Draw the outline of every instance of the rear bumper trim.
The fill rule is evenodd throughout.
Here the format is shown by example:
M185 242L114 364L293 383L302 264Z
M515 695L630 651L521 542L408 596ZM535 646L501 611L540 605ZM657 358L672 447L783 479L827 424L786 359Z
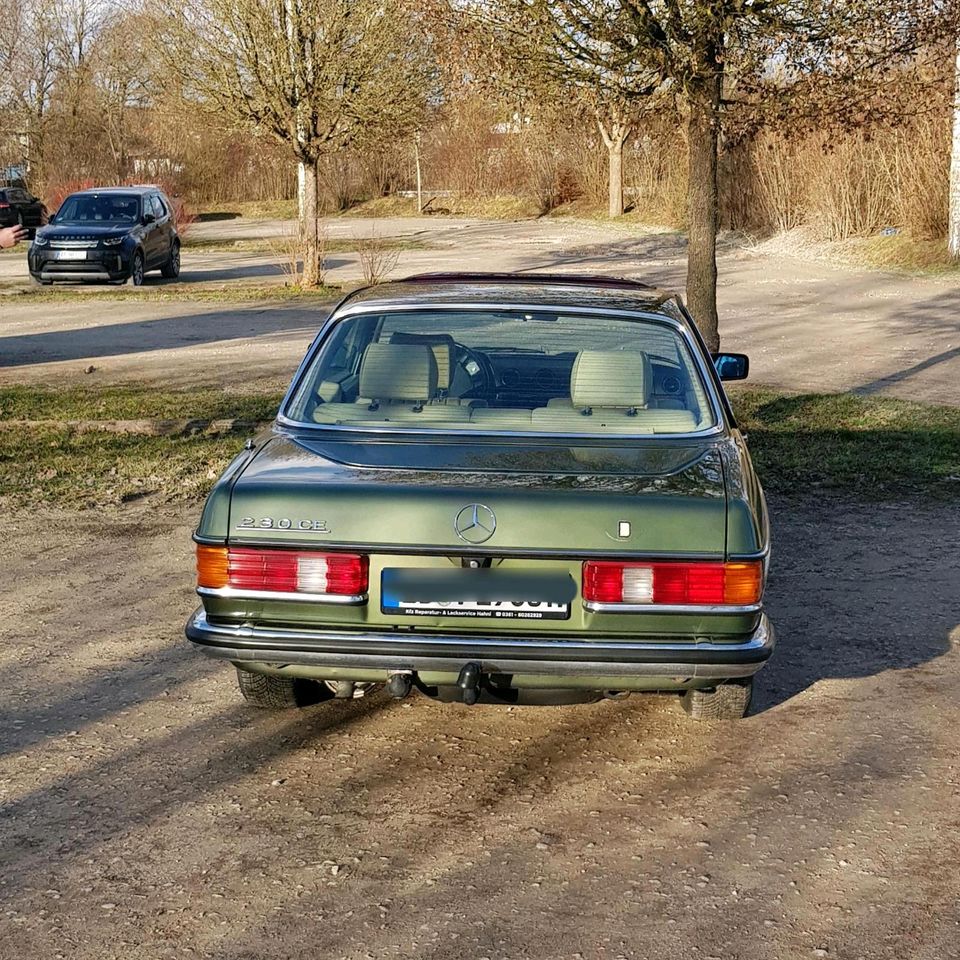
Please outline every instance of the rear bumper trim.
M202 607L187 622L185 636L209 656L234 662L256 662L317 667L360 668L389 671L458 671L465 662L479 662L484 672L535 675L715 678L719 679L745 677L756 673L771 655L775 642L774 630L764 614L751 636L735 642L689 641L618 641L506 636L498 639L460 635L433 635L416 632L366 633L343 631L314 631L260 626L210 623Z

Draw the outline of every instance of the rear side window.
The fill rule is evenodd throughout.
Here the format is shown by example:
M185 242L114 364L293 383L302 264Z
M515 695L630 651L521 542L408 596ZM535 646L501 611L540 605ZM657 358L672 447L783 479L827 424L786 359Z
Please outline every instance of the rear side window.
M719 419L694 350L680 331L668 321L638 316L613 317L543 311L426 309L347 317L336 326L312 362L285 413L295 421L317 425L367 427L400 432L410 429L527 432L565 435L630 436L695 433L716 427Z
M158 219L161 219L167 216L168 212L166 207L161 198L157 195L152 195L151 199L154 211Z

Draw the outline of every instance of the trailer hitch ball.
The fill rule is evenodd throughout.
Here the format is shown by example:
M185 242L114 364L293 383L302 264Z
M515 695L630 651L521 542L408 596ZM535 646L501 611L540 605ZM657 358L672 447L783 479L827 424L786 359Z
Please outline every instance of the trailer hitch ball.
M480 665L474 662L469 662L463 666L458 676L457 686L462 692L462 702L467 705L473 705L477 703L479 696L482 674Z

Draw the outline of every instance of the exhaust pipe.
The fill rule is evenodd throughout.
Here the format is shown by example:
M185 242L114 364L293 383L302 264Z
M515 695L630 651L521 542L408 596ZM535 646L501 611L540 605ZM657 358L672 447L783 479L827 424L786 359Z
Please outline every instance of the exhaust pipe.
M386 689L390 696L396 699L403 699L410 693L413 681L413 674L409 671L398 671L390 674L386 684Z

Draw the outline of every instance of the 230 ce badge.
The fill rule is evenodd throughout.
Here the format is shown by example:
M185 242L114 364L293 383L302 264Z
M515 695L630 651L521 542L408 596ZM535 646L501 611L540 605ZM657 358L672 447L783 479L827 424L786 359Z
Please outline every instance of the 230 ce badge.
M261 518L242 517L236 526L237 530L267 529L290 530L328 534L331 530L326 520L316 519L298 519L265 517Z

